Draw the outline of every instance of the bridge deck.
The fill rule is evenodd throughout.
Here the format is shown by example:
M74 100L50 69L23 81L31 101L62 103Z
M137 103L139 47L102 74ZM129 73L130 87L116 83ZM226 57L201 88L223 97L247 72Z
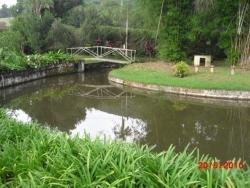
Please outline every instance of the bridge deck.
M107 62L113 63L124 64L129 64L131 63L125 60L110 59L108 58L96 58L92 57L94 58L90 57L92 58L84 58L84 60L88 61L92 61Z

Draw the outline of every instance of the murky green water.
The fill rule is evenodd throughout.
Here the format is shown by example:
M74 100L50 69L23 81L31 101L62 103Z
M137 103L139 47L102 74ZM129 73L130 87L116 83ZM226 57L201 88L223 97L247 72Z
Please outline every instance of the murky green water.
M175 145L178 150L182 150L188 143L193 147L197 146L202 153L215 156L222 160L231 159L235 157L240 157L245 160L250 161L250 104L246 102L242 102L226 101L175 96L166 94L152 93L148 93L133 89L120 88L110 85L107 79L107 71L99 71L50 78L39 80L3 90L0 90L0 96L1 104L8 108L11 115L23 121L37 120L38 122L48 124L72 135L88 133L93 139L97 136L115 139L122 139L128 142L133 142L146 143L150 145L156 145L156 150L161 151L167 149L171 144Z

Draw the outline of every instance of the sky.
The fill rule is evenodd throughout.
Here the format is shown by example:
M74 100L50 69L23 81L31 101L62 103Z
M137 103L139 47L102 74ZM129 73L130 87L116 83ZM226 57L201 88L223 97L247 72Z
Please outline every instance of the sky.
M12 5L16 4L16 0L0 0L0 7L4 4L6 4L8 7Z

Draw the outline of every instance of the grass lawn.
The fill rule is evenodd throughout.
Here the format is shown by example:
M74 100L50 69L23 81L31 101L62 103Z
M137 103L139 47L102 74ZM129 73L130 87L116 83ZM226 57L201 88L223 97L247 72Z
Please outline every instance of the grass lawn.
M210 73L208 68L201 68L199 73L194 73L193 71L194 67L190 67L190 73L188 77L182 78L178 78L173 75L172 65L165 63L159 62L157 63L144 63L132 64L124 67L120 69L113 70L111 73L112 76L125 80L129 81L133 81L141 83L171 86L188 88L203 89L213 89L220 90L218 89L229 90L235 90L250 91L250 71L245 71L240 69L236 69L236 74L231 76L230 71L230 67L215 67L215 73Z
M183 188L206 187L210 188L215 187L237 187L246 188L250 187L250 171L248 167L245 169L236 168L228 170L224 169L210 169L206 170L198 168L198 161L212 162L212 158L202 157L196 152L190 153L186 151L177 154L172 146L165 152L157 154L146 147L140 147L135 144L130 144L119 142L107 142L99 140L91 140L88 138L71 138L65 134L42 127L38 124L32 123L27 124L21 123L7 117L5 111L0 108L0 187L87 187L131 187L170 187Z

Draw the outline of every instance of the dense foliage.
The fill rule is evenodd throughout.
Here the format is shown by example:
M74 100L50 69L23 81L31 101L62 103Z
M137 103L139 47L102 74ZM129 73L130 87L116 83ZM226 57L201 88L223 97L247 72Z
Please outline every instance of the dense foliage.
M156 42L156 44L160 57L171 60L180 60L187 57L192 58L194 54L211 54L215 58L223 58L227 57L229 63L234 63L241 62L239 58L247 60L250 55L250 29L250 5L248 0L235 0L231 1L223 0L159 0L155 1L147 0L139 0L143 9L144 17L150 22L145 27L157 28L156 21L159 17L161 8L162 8L162 15L159 38ZM246 54L242 53L246 50Z
M41 55L41 54L30 55L26 57L26 63L28 67L33 68L40 68L45 67L49 65L58 63L63 62L67 62L72 61L74 60L73 56L64 53L60 51L56 52L51 52L53 51L46 53Z
M56 49L64 49L68 47L87 45L95 45L97 40L100 39L103 46L108 42L114 46L118 47L122 47L125 42L125 32L126 34L125 24L127 17L127 8L128 6L129 26L129 48L136 48L140 54L144 54L144 43L151 34L151 31L143 30L140 23L138 23L138 17L134 14L138 14L136 9L135 2L128 0L124 0L123 4L116 0L108 0L102 1L98 0L94 1L82 0L67 1L57 0L39 0L35 1L17 0L17 5L13 7L12 6L13 14L17 17L12 25L11 30L21 36L11 43L19 43L19 50L27 54L38 52L43 52ZM9 36L0 33L1 38L6 38ZM2 42L0 46L8 45L5 39L6 43Z
M172 146L165 152L156 154L146 147L139 147L134 144L129 144L118 142L106 142L98 140L93 141L88 138L71 138L61 133L43 128L36 124L25 124L9 119L3 110L0 110L0 186L15 187L110 187L149 187L187 187L239 187L250 187L250 170L236 169L226 170L222 169L214 170L202 170L197 167L199 161L212 161L207 157L201 157L198 153L194 151L190 153L186 150L177 154Z
M23 55L14 51L12 51L7 48L0 48L0 72L13 71L18 71L28 69L37 69L48 66L49 65L60 63L64 63L75 60L74 59L72 55L61 52L62 51L54 52L53 51L43 54L38 54L26 56Z
M71 1L59 0L36 0L32 1L24 0L17 0L17 5L11 8L16 18L9 33L13 38L12 43L14 47L27 54L38 52L44 52L55 49L63 49L74 46L80 46L95 45L98 39L103 46L108 43L120 48L125 44L126 32L126 21L128 18L128 47L136 49L139 55L146 55L150 56L155 55L173 61L179 61L188 58L192 59L194 54L210 54L216 59L227 58L231 64L238 62L246 64L249 58L250 40L250 34L249 30L250 22L250 3L246 0L235 0L233 1L223 0L138 0L134 1L130 0L75 0ZM0 33L1 42L0 47L8 46L8 35Z
M13 51L7 50L9 49L0 48L0 71L17 70L21 70L25 69L25 58L21 55Z

